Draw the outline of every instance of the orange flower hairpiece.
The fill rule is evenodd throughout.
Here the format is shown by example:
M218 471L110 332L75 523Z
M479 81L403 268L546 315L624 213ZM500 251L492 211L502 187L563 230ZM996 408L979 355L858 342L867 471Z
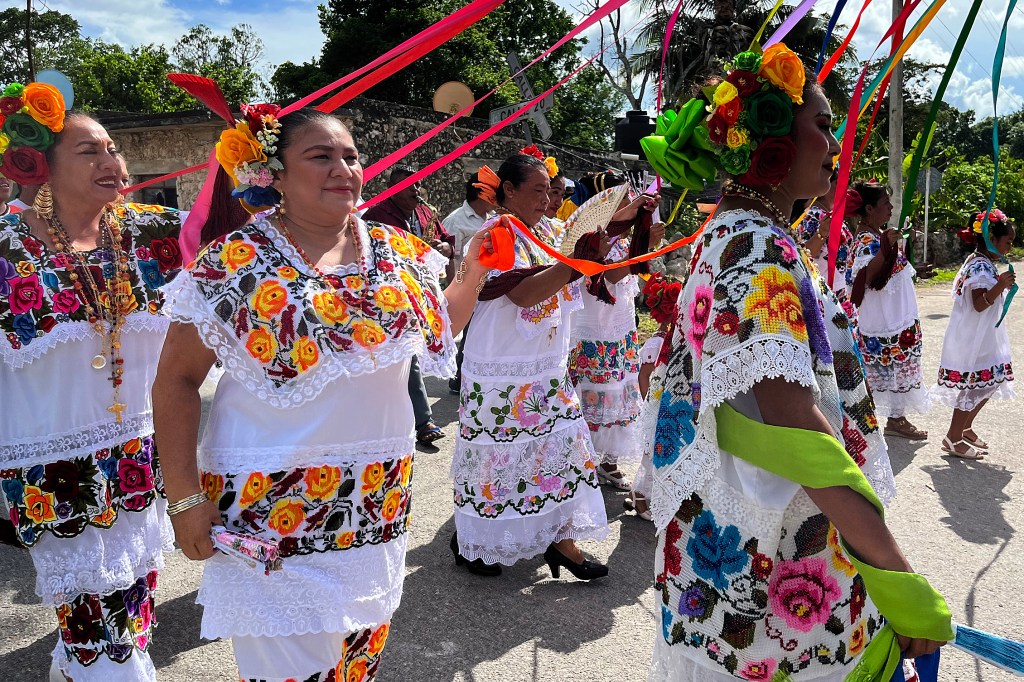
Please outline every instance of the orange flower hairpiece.
M472 185L480 191L480 198L492 205L497 206L498 202L496 195L497 190L501 184L500 178L486 164L478 170L478 181Z
M542 160L548 172L549 178L553 179L559 174L559 169L555 157L549 156Z

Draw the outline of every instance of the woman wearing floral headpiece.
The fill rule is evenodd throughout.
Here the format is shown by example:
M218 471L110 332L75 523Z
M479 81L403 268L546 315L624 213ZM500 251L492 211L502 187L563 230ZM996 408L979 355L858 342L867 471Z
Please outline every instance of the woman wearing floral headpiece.
M1010 345L1005 325L999 324L1006 292L1016 282L1013 271L998 272L996 260L1010 252L1015 235L1015 228L1003 212L996 208L989 215L991 251L982 233L984 212L972 216L971 229L977 249L968 256L954 281L952 294L953 306L944 340L937 384L931 391L937 400L953 408L953 414L948 432L943 439L942 449L953 456L968 459L981 459L989 448L973 429L974 420L988 401L1012 399L1015 395Z
M159 207L118 203L122 187L121 156L103 126L85 115L65 114L63 97L52 85L8 85L0 102L2 173L35 195L33 209L0 219L0 381L4 396L0 413L0 488L19 543L28 548L37 572L36 588L44 603L56 609L59 636L52 663L67 679L117 681L156 680L149 653L157 572L163 566L162 551L172 548L161 474L154 443L150 391L168 322L158 314L163 303L162 289L181 267L177 212Z
M832 113L823 92L792 51L778 43L761 52L744 52L736 57L725 80L708 86L710 117L699 99L658 123L658 135L641 143L675 186L714 176L716 166L728 175L720 205L705 231L702 247L681 294L653 446L654 479L652 513L660 532L655 571L660 615L651 680L710 682L732 680L845 680L855 668L868 679L888 679L902 649L909 658L930 651L953 636L945 603L910 567L882 520L882 501L895 493L886 447L875 420L848 319L834 294L815 276L806 252L796 245L789 220L795 200L826 194L839 146L831 131ZM886 588L900 584L897 596Z
M244 119L223 134L217 148L221 189L228 179L250 210L273 206L277 211L243 226L224 219L234 204L225 190L216 199L202 241L209 244L169 290L171 325L154 389L157 429L167 465L167 487L176 538L188 558L206 561L198 601L204 606L202 636L231 639L241 679L366 682L375 676L403 585L414 448L414 418L406 390L411 359L418 355L424 372L452 376L455 352L452 337L469 319L485 269L479 262L480 250L489 243L486 231L475 236L454 282L442 293L438 280L448 261L411 233L356 218L354 209L364 174L352 135L338 119L311 109L300 109L279 118L276 105L243 106ZM214 551L210 536L214 523L279 544L281 570L269 573ZM200 405L199 387L215 359L224 365L196 463Z
M540 159L520 152L505 160L496 174L485 166L480 170L482 197L523 223L516 228L514 267L507 273L492 272L476 310L466 341L460 401L460 428L452 464L456 531L450 542L457 566L465 564L470 572L484 576L499 576L501 568L542 554L556 578L564 565L577 578L588 580L606 576L608 567L586 558L575 540L603 539L608 531L603 499L598 488L595 456L579 403L568 376L570 315L583 306L577 272L556 262L520 231L530 229L536 238L551 245L551 237L541 219L548 205L549 173ZM596 257L607 253L608 241L601 237Z
M911 412L926 413L929 406L928 391L925 387L922 368L922 334L913 279L915 271L899 244L899 232L894 228L885 229L893 210L888 187L875 181L862 181L852 185L847 194L847 208L859 220L856 239L850 258L851 299L858 312L858 327L861 334L860 343L868 383L878 416L888 417L884 435L917 440L927 439L927 433L913 425L906 416Z

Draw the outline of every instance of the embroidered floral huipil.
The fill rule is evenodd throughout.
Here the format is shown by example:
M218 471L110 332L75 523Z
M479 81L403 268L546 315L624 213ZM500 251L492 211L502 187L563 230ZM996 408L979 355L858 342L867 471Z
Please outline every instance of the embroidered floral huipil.
M111 291L115 274L114 249L100 247L84 254L102 301L96 303L91 287L74 288L73 272L84 282L85 273L69 255L55 252L32 234L23 213L0 219L0 484L5 512L23 545L29 548L36 571L36 591L45 604L56 607L63 646L54 659L72 677L80 666L91 666L95 674L131 675L135 679L153 679L155 671L149 657L132 655L148 648L152 623L152 596L157 570L163 567L162 551L172 549L172 532L165 513L162 478L154 442L150 392L168 323L160 314L166 285L181 268L178 212L160 207L132 203L115 208L129 265L129 281ZM114 400L106 338L89 320L85 306L117 305L125 319L120 336L123 375L118 400L126 406L120 423L109 409ZM96 370L92 365L97 355L105 356L109 364Z
M459 432L452 464L455 514L460 550L467 558L509 564L541 554L551 542L568 538L601 539L608 531L603 499L598 489L595 456L588 429L566 368L570 349L570 315L582 307L579 281L567 285L547 300L523 309L505 296L478 304L468 331L462 372ZM552 260L524 236L517 234L515 269L550 264ZM552 235L542 230L539 237L550 240Z
M883 500L894 495L893 479L846 314L790 236L758 213L732 211L716 216L706 229L702 251L684 288L667 368L653 451L655 478L652 512L660 533L656 559L659 625L651 679L721 680L736 678L768 680L780 670L796 679L841 679L880 625L878 613L867 597L862 582L838 545L838 534L797 484L765 472L718 448L714 408L725 402L752 419L761 419L751 388L764 379L782 377L812 389L817 405Z
M986 294L993 304L979 312L974 308L973 293L976 289L989 289L997 284L999 274L995 264L984 255L972 253L967 258L954 281L951 297L953 304L943 345L937 384L931 391L931 395L944 404L968 412L985 399L1011 399L1015 397L1013 370L1011 360L1011 349L1005 323L996 326L1004 307L1005 292L996 297Z
M454 351L445 303L437 281L447 262L418 238L392 227L357 220L361 262L316 274L267 218L211 243L168 292L171 318L193 325L224 365L199 454L203 488L221 510L226 527L279 541L284 569L269 575L221 554L206 561L198 601L204 605L203 637L278 636L315 632L350 632L387 623L401 598L411 494L414 419L407 392L408 363L417 354L424 372L450 377L454 371Z

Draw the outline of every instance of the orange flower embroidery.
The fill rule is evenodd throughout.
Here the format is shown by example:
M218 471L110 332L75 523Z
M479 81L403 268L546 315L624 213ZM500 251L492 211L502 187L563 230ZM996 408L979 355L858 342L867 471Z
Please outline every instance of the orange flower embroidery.
M334 292L321 292L313 296L313 306L318 315L325 323L334 325L339 324L345 324L350 320L350 316L344 303Z
M413 462L411 457L407 457L400 460L401 476L401 485L404 487L408 487L411 478Z
M332 497L339 487L341 480L341 468L325 465L308 469L305 476L306 496L311 499L318 500L326 500Z
M241 240L234 240L225 243L224 247L220 255L220 259L227 269L229 273L233 273L252 262L255 256L256 251L254 246Z
M268 320L280 313L287 303L288 297L286 289L276 281L271 280L262 282L258 287L251 300L252 307L262 319Z
M842 571L848 576L852 576L856 574L856 569L846 556L840 542L840 537L836 528L830 522L827 538L827 543L832 552L831 562L835 568Z
M299 372L305 372L317 364L319 360L319 351L314 341L307 337L300 337L296 342L290 354L292 360Z
M210 500L215 502L219 500L224 488L224 479L222 475L216 474L209 472L203 472L201 479L201 485L206 495Z
M860 653L865 647L867 641L867 637L865 621L861 620L858 624L851 636L849 641L848 652L850 656L855 656Z
M268 522L269 527L281 535L286 536L296 531L298 527L306 517L302 502L293 498L286 498L276 502L270 515Z
M375 322L367 320L356 322L353 326L353 330L352 334L353 338L357 343L365 348L372 348L379 345L385 341L387 336L383 328Z
M396 312L404 307L406 303L406 296L401 290L393 286L385 285L379 288L374 294L374 298L378 306L385 312L391 313Z
M368 666L365 657L362 657L349 664L345 674L344 682L362 682L366 679Z
M378 656L384 648L389 632L389 624L385 623L380 626L371 636L368 646L368 653L372 656Z
M426 309L426 315L429 326L435 337L439 338L442 336L444 329L444 324L442 316L435 309Z
M351 531L347 531L339 534L334 542L339 549L345 549L351 546L355 539L355 533Z
M753 290L747 297L744 303L745 316L757 318L761 329L766 333L777 334L785 328L799 341L806 342L808 337L798 292L793 277L776 266L769 266L756 275L752 280Z
M126 281L120 281L115 285L114 292L114 296L120 315L126 315L136 310L139 304L136 298L130 282Z
M299 275L298 271L294 268L290 266L284 266L277 268L277 274L283 279L290 281L294 281Z
M264 364L271 362L275 357L277 350L277 343L275 337L265 329L257 327L252 331L246 341L246 349L250 355Z
M243 508L247 508L264 497L269 492L272 482L269 476L258 472L253 472L248 478L242 489L241 495L239 499L239 506Z
M123 446L123 451L127 454L135 454L141 451L142 447L142 442L140 438L134 438L127 442Z
M422 288L418 281L409 272L402 270L399 276L408 291L413 298L420 299L423 295Z
M25 486L23 502L26 508L25 513L33 523L40 524L55 521L57 518L54 507L55 505L55 498L54 493L44 492L39 488L35 486Z
M389 242L394 251L401 256L408 258L412 256L412 250L410 249L409 242L399 236L395 235L390 238Z
M380 489L383 483L385 474L385 470L382 463L377 462L369 465L364 469L362 476L362 492L372 492Z
M402 494L400 489L393 488L386 493L382 508L382 513L385 519L390 522L395 519L401 507L401 502Z
M409 243L412 247L417 257L421 257L430 250L431 247L425 242L415 235L409 234L408 239Z

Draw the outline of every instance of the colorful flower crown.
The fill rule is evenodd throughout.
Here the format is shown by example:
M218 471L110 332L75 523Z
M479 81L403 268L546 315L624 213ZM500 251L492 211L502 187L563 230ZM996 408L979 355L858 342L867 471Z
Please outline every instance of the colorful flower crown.
M284 169L277 155L277 144L281 130L281 124L277 116L281 108L273 103L252 105L242 104L240 108L244 119L236 120L235 127L225 130L216 146L216 158L234 183L233 197L240 199L247 210L253 213L278 204L281 198L279 192L271 186L274 180L273 171Z
M742 52L728 65L725 80L704 90L706 100L693 98L677 111L669 110L657 118L655 135L643 138L641 144L651 165L674 186L699 191L715 177L718 167L748 185L779 185L788 173L798 150L790 137L795 107L803 103L802 95L805 83L805 68L798 56L781 42L763 51L753 50Z
M533 156L543 162L548 173L549 179L553 179L559 174L559 168L555 158L551 156L545 157L542 151L535 145L530 145L519 150L523 154Z
M49 170L44 152L55 143L54 134L63 131L66 110L64 98L58 89L49 84L34 82L27 85L12 83L5 87L0 98L0 173L20 185L40 185L49 178Z
M1008 220L1007 216L999 209L993 209L988 215L990 224L993 223L1001 223L1005 224ZM979 212L975 214L972 226L972 231L976 234L982 234L982 229L985 212Z

